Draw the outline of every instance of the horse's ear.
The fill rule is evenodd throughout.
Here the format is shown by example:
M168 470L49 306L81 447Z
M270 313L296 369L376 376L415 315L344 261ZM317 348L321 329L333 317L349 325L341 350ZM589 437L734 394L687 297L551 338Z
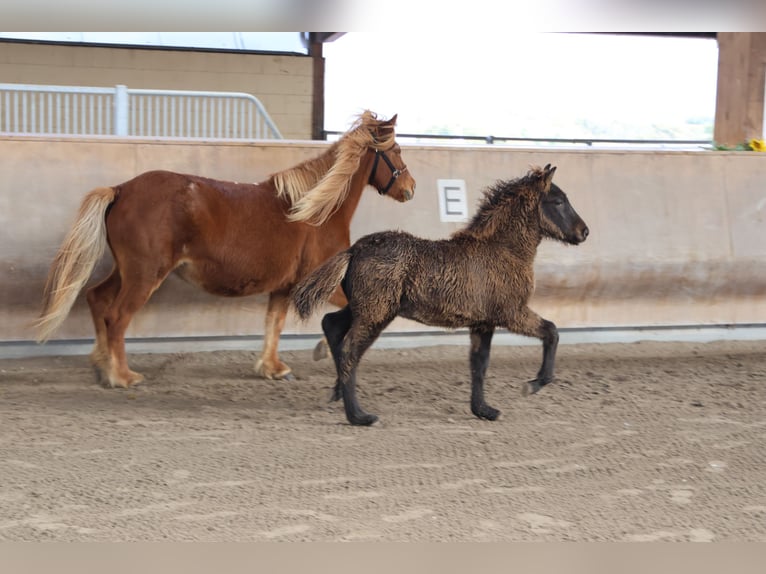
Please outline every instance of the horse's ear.
M547 164L543 171L543 192L547 193L550 189L553 176L556 170L556 166L551 166L551 164Z
M382 120L374 129L374 136L377 143L385 142L393 137L395 129L395 124L397 117L396 113L390 120Z

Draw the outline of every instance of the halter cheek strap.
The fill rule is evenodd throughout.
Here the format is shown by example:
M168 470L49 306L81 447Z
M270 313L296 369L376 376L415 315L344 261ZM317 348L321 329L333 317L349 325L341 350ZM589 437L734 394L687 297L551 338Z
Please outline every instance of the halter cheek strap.
M395 168L395 167L384 151L377 149L375 152L375 156L372 168L368 182L370 185L374 185L374 178L380 158L381 156L391 171L391 177L384 189L378 189L379 194L384 195L390 190L396 180L407 168L405 167L401 170Z

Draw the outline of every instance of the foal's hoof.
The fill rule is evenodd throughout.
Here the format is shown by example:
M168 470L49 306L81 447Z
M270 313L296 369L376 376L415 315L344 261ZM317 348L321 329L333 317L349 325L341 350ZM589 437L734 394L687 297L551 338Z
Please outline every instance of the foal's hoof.
M330 402L335 402L341 400L342 396L342 386L338 384L336 384L333 389L332 394L331 392Z
M317 361L331 357L329 346L325 338L322 338L316 345L313 351L313 360Z
M371 414L365 413L361 415L349 416L348 421L351 425L358 426L369 426L373 424L378 420L378 416Z
M530 381L526 382L522 388L522 395L527 396L532 395L538 392L543 386L547 385L551 381L546 381L537 379Z
M501 411L487 405L482 406L474 409L472 407L472 411L475 416L479 418L491 421L495 421L501 413Z

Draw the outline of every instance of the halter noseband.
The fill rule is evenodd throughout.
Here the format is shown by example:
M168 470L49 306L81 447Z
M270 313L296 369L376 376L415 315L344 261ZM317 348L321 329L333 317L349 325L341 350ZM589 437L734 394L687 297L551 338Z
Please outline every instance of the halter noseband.
M374 161L368 182L371 186L375 184L373 182L380 156L381 156L391 171L391 178L385 188L381 190L378 190L379 194L383 195L387 194L398 177L407 170L406 165L402 170L396 169L392 162L387 156L383 150L377 149L376 148Z

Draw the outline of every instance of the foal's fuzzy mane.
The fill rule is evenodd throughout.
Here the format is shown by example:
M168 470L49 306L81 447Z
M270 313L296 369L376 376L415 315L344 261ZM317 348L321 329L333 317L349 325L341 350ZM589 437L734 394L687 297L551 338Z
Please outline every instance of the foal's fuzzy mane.
M292 221L303 221L318 225L324 223L340 206L348 195L352 177L359 167L361 159L366 150L371 147L385 151L393 147L395 143L395 134L392 128L389 134L378 134L378 128L387 122L378 118L373 112L367 110L360 114L350 129L322 155L272 175L272 180L279 196L287 198L291 205L288 219Z
M520 200L522 196L533 200L539 197L544 184L545 172L541 167L533 167L526 175L512 180L499 180L485 190L476 212L466 227L457 233L461 235L468 235L479 238L485 238L491 236L496 232L498 225L507 222L508 214L498 217L499 210L510 207L517 210L525 208ZM527 210L534 204L528 201L525 202Z

